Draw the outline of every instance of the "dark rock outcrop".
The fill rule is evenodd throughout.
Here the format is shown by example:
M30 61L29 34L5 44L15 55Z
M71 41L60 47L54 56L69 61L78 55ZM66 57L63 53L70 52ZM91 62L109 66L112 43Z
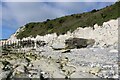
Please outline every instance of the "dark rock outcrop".
M65 43L67 46L67 48L73 49L74 48L84 48L88 46L93 46L95 42L95 40L94 39L90 39L76 38L70 38L66 40Z

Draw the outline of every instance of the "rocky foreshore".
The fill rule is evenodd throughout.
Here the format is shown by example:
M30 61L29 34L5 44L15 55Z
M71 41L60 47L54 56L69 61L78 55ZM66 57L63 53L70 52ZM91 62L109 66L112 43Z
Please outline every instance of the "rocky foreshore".
M41 78L42 75L45 78L118 78L118 65L119 63L117 62L118 58L118 54L115 50L111 52L111 50L110 48L102 49L98 47L99 48L87 48L75 49L71 49L70 52L68 52L62 53L66 50L54 50L50 47L44 47L46 48L45 51L38 54L34 53L36 52L27 53L23 54L25 53L7 54L8 55L2 54L0 57L0 76L1 80L3 78ZM46 50L49 49L49 51Z

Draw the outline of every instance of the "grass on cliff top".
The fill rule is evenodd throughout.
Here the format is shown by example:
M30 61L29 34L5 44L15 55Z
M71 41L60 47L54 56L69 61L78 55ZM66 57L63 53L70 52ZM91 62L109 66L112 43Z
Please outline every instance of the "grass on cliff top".
M80 27L84 28L85 27L89 27L89 26L93 27L94 24L102 25L104 21L105 22L108 21L112 19L118 19L116 18L120 17L120 13L117 11L120 10L120 2L116 2L116 3L110 6L108 6L104 8L99 10L95 10L95 9L89 12L84 13L80 14L74 14L58 18L52 20L48 19L46 21L42 22L32 22L25 25L25 27L24 31L22 31L17 35L17 39L18 38L22 39L24 37L28 37L32 35L32 37L34 37L38 35L41 35L42 36L46 34L54 33L54 32L58 34L58 35L63 34L64 34L68 31L69 31L73 32L76 28Z

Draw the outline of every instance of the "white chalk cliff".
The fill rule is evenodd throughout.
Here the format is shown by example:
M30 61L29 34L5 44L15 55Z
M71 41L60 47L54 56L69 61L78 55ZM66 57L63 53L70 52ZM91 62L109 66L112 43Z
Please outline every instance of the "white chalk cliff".
M119 25L120 26L119 24L118 26L118 22L120 19L120 18L119 18L115 20L111 20L107 22L104 22L102 26L98 26L96 23L94 26L94 30L92 27L80 28L82 27L77 28L74 32L70 33L69 30L66 34L57 36L57 34L56 33L50 34L46 34L45 36L41 36L37 35L36 38L29 37L21 39L23 40L27 40L31 39L36 41L41 40L46 42L46 44L47 42L49 46L53 46L51 45L55 46L59 44L60 47L64 47L64 44L65 40L72 37L72 38L74 37L81 38L90 39L94 39L96 41L96 45L103 47L111 45L117 45L118 41L118 27ZM17 41L20 40L16 38L16 35L19 34L20 31L25 29L23 28L25 27L18 29L15 34L14 34L7 40L10 41Z

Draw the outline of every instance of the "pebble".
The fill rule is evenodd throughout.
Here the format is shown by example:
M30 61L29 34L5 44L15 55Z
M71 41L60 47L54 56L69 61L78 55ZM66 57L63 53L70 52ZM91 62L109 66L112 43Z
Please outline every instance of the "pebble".
M111 53L118 53L118 50L114 49L109 51Z

